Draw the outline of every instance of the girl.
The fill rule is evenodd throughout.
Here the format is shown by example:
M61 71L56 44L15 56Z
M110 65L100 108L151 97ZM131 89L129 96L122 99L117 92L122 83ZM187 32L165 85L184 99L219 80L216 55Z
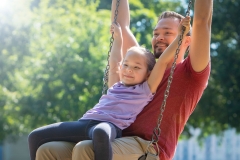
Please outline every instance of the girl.
M108 83L109 88L106 95L103 95L95 106L84 114L78 121L68 122L62 122L49 125L35 129L30 133L28 138L31 160L35 159L36 154L38 147L44 143L52 141L67 141L76 143L80 141L92 139L95 155L95 160L112 160L112 155L111 142L116 138L121 137L121 133L122 129L127 128L136 118L136 117L141 111L152 99L167 67L167 64L172 61L177 47L180 36L178 36L168 48L161 55L156 63L153 54L144 48L140 47L132 47L127 51L126 55L122 55L122 34L119 24L112 24L111 31L114 32L114 40L110 56L109 82ZM185 17L179 25L179 35L182 30L182 26L186 27L184 34L185 36L187 34L190 28L190 17ZM155 46L160 49L162 44L160 43Z

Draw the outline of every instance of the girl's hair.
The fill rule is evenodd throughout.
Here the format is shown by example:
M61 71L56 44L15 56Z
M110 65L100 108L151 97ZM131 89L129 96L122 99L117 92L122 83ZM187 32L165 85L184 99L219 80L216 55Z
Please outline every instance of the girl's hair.
M143 47L138 46L134 46L129 49L127 50L130 51L130 50L143 53L146 57L147 67L148 67L148 71L152 71L153 68L156 62L154 55L147 49Z

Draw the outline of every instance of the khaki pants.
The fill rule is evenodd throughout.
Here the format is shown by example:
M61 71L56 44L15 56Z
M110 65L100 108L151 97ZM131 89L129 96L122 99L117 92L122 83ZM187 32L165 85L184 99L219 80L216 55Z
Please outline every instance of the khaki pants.
M38 150L37 151L36 160L94 160L94 154L93 150L92 141L90 140L85 140L87 141L83 141L76 144L74 143L57 141L55 142L49 142L40 146ZM113 160L136 160L145 153L146 148L149 143L149 141L144 140L138 137L124 137L116 139L112 142L113 156ZM152 146L148 149L153 153L155 153L155 151Z

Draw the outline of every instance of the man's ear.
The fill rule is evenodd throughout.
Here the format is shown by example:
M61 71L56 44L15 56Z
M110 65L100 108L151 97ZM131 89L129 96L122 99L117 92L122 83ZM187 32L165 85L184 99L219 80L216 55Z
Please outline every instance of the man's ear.
M191 40L191 36L186 36L185 38L184 45L189 46L190 46Z

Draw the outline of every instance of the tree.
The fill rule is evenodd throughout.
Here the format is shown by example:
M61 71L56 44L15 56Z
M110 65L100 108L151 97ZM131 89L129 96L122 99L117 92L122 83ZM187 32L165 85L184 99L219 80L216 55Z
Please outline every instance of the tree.
M24 62L24 58L30 55L28 48L29 41L29 37L28 33L30 29L30 27L26 25L22 25L27 21L24 20L20 22L21 17L17 17L13 14L12 10L16 10L19 10L13 5L11 10L4 9L0 10L0 70L0 143L3 138L7 135L14 133L19 133L16 131L20 131L24 130L23 125L18 121L19 115L19 109L20 111L19 105L11 105L14 104L18 104L19 102L17 95L20 75L16 75L16 72L21 70ZM29 10L25 10L22 14L26 14Z
M106 54L109 48L109 39L110 35L108 30L110 22L110 12L105 10L97 11L98 3L83 0L73 1L62 1L64 0L52 1L44 0L39 3L37 8L33 8L32 17L29 27L27 40L27 44L20 40L23 44L17 45L19 51L24 53L23 47L27 47L28 55L20 55L24 62L13 67L12 70L6 68L6 74L12 73L11 82L8 83L13 86L14 90L10 90L9 86L1 83L1 87L5 87L1 103L4 105L2 114L4 115L1 139L8 134L29 133L30 130L39 126L59 121L77 120L85 111L94 106L101 94L103 71L106 64ZM12 43L10 48L5 50L8 52L15 46ZM16 56L15 49L10 56ZM22 27L17 31L23 33ZM11 65L7 64L4 66L8 67ZM8 56L5 61L10 59ZM4 56L3 52L0 56ZM11 35L10 37L16 38Z
M24 4L23 12L16 12L0 14L0 128L0 141L8 134L19 135L17 134L27 133L34 128L47 124L62 121L77 120L84 112L95 105L101 95L103 71L106 65L106 59L109 48L109 40L110 36L109 31L110 20L109 1L81 0L69 0L65 1L61 0L35 0L30 5L30 0L25 0L29 5ZM238 16L238 2L231 0L227 1L215 0L214 5L211 52L212 66L211 75L208 86L194 113L190 118L184 133L189 134L189 127L201 128L203 136L213 133L218 133L230 127L234 127L239 131L240 96L239 87L240 74L238 70L240 60L239 56L240 48L239 42L240 20ZM163 10L173 10L183 14L188 6L181 7L180 1L150 1L142 0L140 1L130 1L131 15L131 29L136 36L140 44L145 45L150 50L151 46L152 30L156 23L157 17ZM27 17L19 20L20 13Z

